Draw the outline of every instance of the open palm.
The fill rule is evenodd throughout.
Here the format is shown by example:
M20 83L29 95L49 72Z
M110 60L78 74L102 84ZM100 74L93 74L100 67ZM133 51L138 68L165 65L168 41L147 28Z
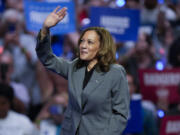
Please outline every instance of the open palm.
M48 15L44 22L43 26L46 28L50 28L54 26L64 18L66 14L67 9L68 8L64 7L60 10L59 11L60 7L59 5L57 8L56 6L56 9Z

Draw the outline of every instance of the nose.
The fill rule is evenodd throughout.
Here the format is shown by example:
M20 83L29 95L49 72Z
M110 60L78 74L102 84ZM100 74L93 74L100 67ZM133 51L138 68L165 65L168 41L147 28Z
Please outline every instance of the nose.
M80 44L81 48L87 48L87 44L88 43L84 42Z

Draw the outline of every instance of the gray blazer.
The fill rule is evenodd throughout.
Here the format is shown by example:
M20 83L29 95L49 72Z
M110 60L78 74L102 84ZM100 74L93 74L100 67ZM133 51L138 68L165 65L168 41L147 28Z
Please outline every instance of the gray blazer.
M40 60L46 68L51 70L62 76L68 80L68 86L69 100L67 108L65 112L65 116L64 120L62 124L61 135L107 135L120 135L123 131L125 129L128 118L129 108L129 101L130 101L127 81L126 78L125 71L122 66L116 64L112 64L109 71L105 73L101 72L94 71L90 80L84 89L82 89L85 72L85 67L79 68L81 69L76 69L75 66L77 59L70 62L62 58L57 57L52 53L49 33L43 40L40 40L40 33L37 39L36 51Z

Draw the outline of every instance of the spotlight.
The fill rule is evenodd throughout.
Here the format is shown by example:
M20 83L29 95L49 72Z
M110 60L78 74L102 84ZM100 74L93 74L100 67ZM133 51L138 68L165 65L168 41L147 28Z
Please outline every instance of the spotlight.
M116 59L119 59L119 55L116 51Z
M164 65L162 61L157 61L156 64L156 69L162 71L164 69Z
M159 118L163 118L165 115L164 111L162 110L157 110L157 114Z
M159 5L160 4L164 4L164 0L158 0Z
M125 0L116 0L116 3L118 7L123 7L125 4L126 3Z

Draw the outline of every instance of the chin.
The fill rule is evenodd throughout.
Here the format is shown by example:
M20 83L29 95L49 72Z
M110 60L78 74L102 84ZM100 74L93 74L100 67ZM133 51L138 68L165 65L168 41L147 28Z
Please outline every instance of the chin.
M92 56L92 58L86 55L80 55L80 59L84 61L90 61L94 58Z
M87 58L81 57L80 58L81 60L85 61L89 60Z
M84 61L91 61L93 59L83 58L80 57L81 60Z
M80 59L83 60L85 60L86 62L87 58L87 57L80 55Z

